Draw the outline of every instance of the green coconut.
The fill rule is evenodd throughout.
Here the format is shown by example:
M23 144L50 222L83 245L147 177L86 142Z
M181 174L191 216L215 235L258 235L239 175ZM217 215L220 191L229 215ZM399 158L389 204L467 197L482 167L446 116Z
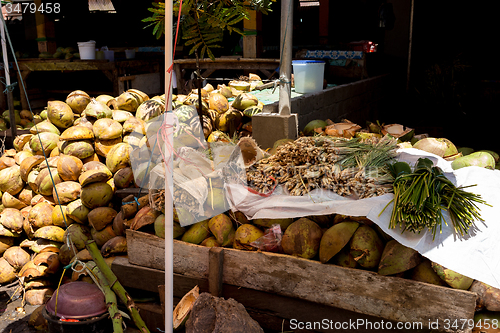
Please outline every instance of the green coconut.
M499 163L498 162L500 158L500 155L494 151L490 150L481 150L478 152L486 152L490 154L494 157L495 163Z
M202 221L194 224L190 226L188 230L184 233L181 239L182 241L194 244L199 244L206 238L210 235L210 231L208 225L209 219Z
M314 258L318 253L322 236L322 230L316 223L309 219L305 218L300 218L289 226L283 235L282 242L283 251L288 254L308 259Z
M250 93L243 93L236 96L236 97L232 103L231 106L241 111L243 111L248 108L254 106L258 105L259 101L258 101L257 97Z
M432 267L439 277L444 281L450 286L455 289L459 289L466 290L471 286L474 280L473 279L454 271L432 261Z
M50 121L46 120L35 125L30 128L30 132L33 136L34 135L38 133L49 132L59 135L61 134L61 131L53 124Z
M349 221L338 223L329 228L323 235L321 239L319 251L319 257L322 264L327 262L344 248L351 238L359 226L359 222Z
M480 152L475 152L468 155L456 159L451 163L451 167L455 170L462 168L471 166L475 166L482 167L488 169L495 169L495 159L490 153L482 151L478 151Z
M95 182L82 187L81 192L80 198L82 202L87 208L92 209L105 206L110 203L114 193L112 187L106 183L102 182Z
M458 150L458 152L462 153L463 156L466 156L471 154L476 151L472 148L468 147L460 147L456 150Z
M378 268L378 274L383 275L393 275L404 272L414 267L420 263L422 259L421 255L415 250L411 248L405 246L401 244L395 240L390 240L386 245L382 254L380 262Z
M264 232L256 226L251 224L243 224L238 227L235 233L233 245L233 248L243 250L251 251L255 251L258 249L250 244L255 241L261 237L264 236Z
M360 225L353 235L350 241L351 254L361 267L368 269L372 269L378 267L384 247L384 244L382 240L374 229L367 225Z
M317 119L318 120L313 120L308 123L304 128L303 131L304 135L309 136L315 135L314 134L315 132L313 131L317 128L325 129L324 128L329 125L328 124L327 122L323 120Z
M231 219L227 215L223 214L219 214L211 218L208 223L208 226L211 232L215 237L220 245L224 247L227 246L232 245L234 241L235 231Z

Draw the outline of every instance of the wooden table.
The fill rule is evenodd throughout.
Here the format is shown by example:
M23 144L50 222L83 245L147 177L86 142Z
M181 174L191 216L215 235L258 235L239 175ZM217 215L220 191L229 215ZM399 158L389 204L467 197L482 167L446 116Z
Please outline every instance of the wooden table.
M266 79L270 78L278 67L280 63L280 59L249 58L221 57L223 58L216 58L214 62L210 59L200 59L199 62L200 69L202 70L201 75L204 78L208 78L217 70L241 70L258 71L265 75ZM191 90L186 87L187 80L184 80L182 70L196 70L196 59L176 59L173 66L177 79L177 87L179 93L185 93Z
M156 58L144 60L123 60L111 62L107 60L70 60L48 59L22 59L18 61L19 67L17 70L18 80L20 82L22 78L26 88L26 81L29 75L33 72L74 72L78 71L101 72L113 83L113 89L109 93L116 97L120 94L119 87L119 79L131 74L144 73L163 73L162 68L164 68L164 62L162 58ZM21 91L21 103L23 109L28 109L28 105L24 91Z

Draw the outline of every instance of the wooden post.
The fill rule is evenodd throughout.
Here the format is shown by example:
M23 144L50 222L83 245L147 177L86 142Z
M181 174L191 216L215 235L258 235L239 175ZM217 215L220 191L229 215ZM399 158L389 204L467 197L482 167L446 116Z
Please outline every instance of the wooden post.
M212 296L218 297L222 297L223 275L224 249L225 248L219 247L212 247L209 251L209 265L208 278L209 290Z
M243 21L243 28L245 34L243 37L243 58L257 58L257 25L256 18L257 14L255 10L249 10L249 19Z
M281 27L280 48L281 52L280 79L283 81L280 83L279 96L279 115L291 115L291 91L292 47L293 25L293 0L283 0L281 8Z

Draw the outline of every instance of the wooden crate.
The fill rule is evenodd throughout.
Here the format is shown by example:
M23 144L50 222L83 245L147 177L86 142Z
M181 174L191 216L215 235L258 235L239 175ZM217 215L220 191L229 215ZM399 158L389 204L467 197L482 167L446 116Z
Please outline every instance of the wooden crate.
M341 267L286 255L266 252L252 252L223 248L209 248L174 240L174 284L182 285L181 289L186 293L193 284L201 284L200 289L227 297L225 291L228 287L233 298L247 306L244 301L238 300L238 291L242 294L241 299L252 299L252 310L265 309L264 314L274 311L282 318L288 320L302 318L306 321L323 313L331 320L344 322L346 318L361 319L374 323L383 321L413 323L421 323L423 329L428 331L430 323L437 323L437 331L450 332L472 332L467 328L455 330L446 324L455 320L459 322L473 318L475 309L476 293L437 286L396 277L381 276L374 272ZM151 288L157 288L161 281L165 263L164 240L153 235L137 231L127 230L128 256L128 270L144 268L149 279L156 275L156 281ZM286 307L281 310L275 308L269 303L282 301L283 297L294 302L294 308ZM364 332L358 328L355 332ZM137 284L140 277L135 278ZM393 331L404 332L399 329Z

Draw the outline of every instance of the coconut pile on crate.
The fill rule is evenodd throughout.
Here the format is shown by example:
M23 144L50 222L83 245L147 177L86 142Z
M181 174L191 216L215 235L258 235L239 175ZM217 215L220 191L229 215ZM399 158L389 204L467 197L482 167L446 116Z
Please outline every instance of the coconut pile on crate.
M252 132L251 117L255 114L262 112L263 104L250 92L263 83L261 79L257 74L251 74L247 77L242 77L238 80L229 81L228 85L222 84L215 89L210 83L201 89L202 106L201 110L202 116L202 125L205 138L208 142L223 141L228 141L228 137L231 138L236 134L239 136L251 136ZM193 89L188 95L179 94L173 96L173 109L177 110L185 106L194 106L198 110L199 100L199 93L197 89Z
M57 273L73 259L86 260L91 259L83 241L87 237L95 241L104 257L126 253L124 229L134 224L139 225L150 215L134 218L139 209L149 205L148 195L139 199L140 208L133 198L126 198L124 206L115 192L120 189L136 186L130 162L130 154L134 148L145 145L146 120L165 112L163 96L149 97L141 91L131 89L116 97L104 95L92 98L83 91L75 91L68 95L66 101L51 101L41 115L41 119L30 129L31 133L17 136L14 141L14 149L7 150L0 158L0 269L0 284L9 283L18 277L23 284L27 303L33 305L42 304L50 298L60 277ZM68 279L80 279L85 278L76 273Z

